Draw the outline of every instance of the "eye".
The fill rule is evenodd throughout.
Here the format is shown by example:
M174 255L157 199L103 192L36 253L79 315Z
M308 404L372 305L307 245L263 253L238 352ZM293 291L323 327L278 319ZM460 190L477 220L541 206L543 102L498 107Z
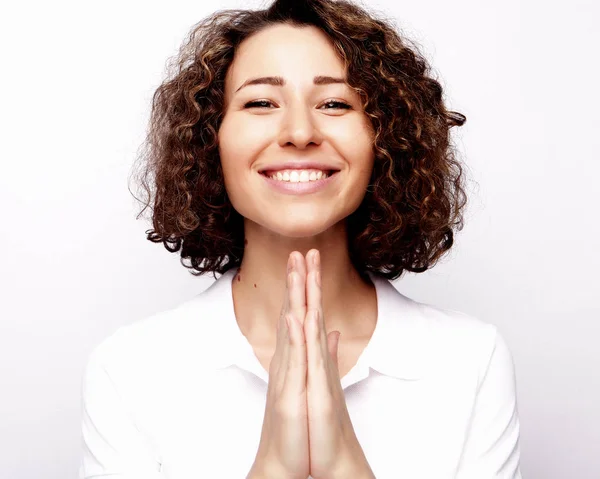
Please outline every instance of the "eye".
M243 108L254 108L252 107L261 108L268 108L268 105L272 105L272 102L265 100L255 100L257 101L252 101L245 104ZM347 103L335 100L330 100L326 102L321 106L330 105L335 105L334 109L351 109L351 106ZM332 108L327 108L330 109Z
M323 104L324 105L337 105L337 108L347 109L351 109L351 106L348 104L347 103L335 100L330 100Z
M250 108L257 105L262 104L272 104L270 101L266 100L256 100L258 101L253 101L249 102L244 105L244 108ZM258 107L261 108L265 108L262 106Z

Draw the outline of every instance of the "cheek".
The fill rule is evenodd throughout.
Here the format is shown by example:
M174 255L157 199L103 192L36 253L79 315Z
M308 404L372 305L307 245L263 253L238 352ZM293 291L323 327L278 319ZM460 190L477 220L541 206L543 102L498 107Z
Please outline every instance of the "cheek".
M261 122L244 119L244 115L236 115L234 114L224 119L219 132L219 150L224 163L234 161L238 164L242 163L249 164L250 160L255 157L268 142L269 138L273 131L273 127L269 122L263 121Z
M352 171L361 177L366 176L367 183L372 169L374 159L373 142L374 136L369 126L364 123L353 121L337 124L329 130L330 137L335 143L335 147L338 152L348 163Z
M218 149L223 172L225 187L229 198L236 210L240 211L244 204L248 203L248 197L251 193L253 187L250 178L252 172L252 164L260 153L263 146L264 137L256 129L251 127L234 114L225 117L219 130L218 139Z
M352 128L347 128L344 137L337 146L338 150L348 163L350 170L349 183L345 189L345 201L347 208L346 214L349 214L354 211L359 207L365 196L371 177L374 165L375 153L373 149L373 136L370 130L364 126L354 124Z

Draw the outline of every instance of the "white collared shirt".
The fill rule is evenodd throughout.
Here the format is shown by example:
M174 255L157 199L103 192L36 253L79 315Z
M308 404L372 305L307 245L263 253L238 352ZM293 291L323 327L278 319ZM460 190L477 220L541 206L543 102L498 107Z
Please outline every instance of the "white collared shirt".
M233 305L232 284L237 268L227 271L203 292L174 308L121 327L99 344L90 355L83 377L82 398L83 455L79 471L79 479L245 479L254 461L259 444L266 399L268 372L263 368L236 321ZM513 358L497 328L470 315L416 302L397 291L390 280L368 273L376 288L378 315L374 334L355 365L341 381L355 434L377 479L521 479L518 416Z

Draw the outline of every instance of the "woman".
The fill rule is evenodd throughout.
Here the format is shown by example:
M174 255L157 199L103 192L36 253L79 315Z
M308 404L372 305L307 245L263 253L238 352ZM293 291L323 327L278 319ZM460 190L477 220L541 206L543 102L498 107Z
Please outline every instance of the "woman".
M160 478L427 478L519 478L519 431L513 362L506 343L494 326L462 313L419 303L399 293L389 282L407 271L424 272L453 246L453 228L461 228L465 201L460 164L454 159L448 128L465 123L465 116L445 109L440 84L428 75L428 63L392 27L349 2L313 1L277 1L265 11L222 11L195 27L178 59L178 70L155 94L142 183L150 191L147 177L154 176L153 227L147 238L188 259L195 274L222 274L209 288L184 304L119 329L92 352L86 369L83 392L83 459L79 477Z

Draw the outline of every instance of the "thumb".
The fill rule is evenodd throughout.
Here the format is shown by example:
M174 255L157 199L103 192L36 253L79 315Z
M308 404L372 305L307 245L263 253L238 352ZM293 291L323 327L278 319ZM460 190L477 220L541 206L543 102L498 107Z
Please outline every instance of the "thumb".
M339 373L338 355L339 347L339 340L341 333L337 330L328 334L327 337L328 352Z

